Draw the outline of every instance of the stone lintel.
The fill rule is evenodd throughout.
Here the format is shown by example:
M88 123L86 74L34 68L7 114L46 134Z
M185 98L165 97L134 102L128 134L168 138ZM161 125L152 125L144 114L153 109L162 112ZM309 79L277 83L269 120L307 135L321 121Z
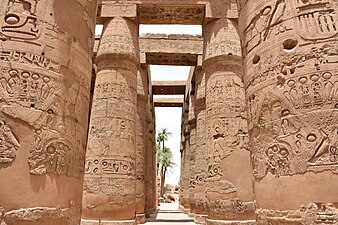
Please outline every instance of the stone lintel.
M201 36L189 35L176 35L154 34L144 34L140 36L139 41L140 51L147 53L179 53L183 54L202 55L203 53L203 39Z
M146 62L147 64L158 65L167 65L186 66L195 66L197 63L198 59L198 55L193 54L179 53L164 53L161 52L157 53L146 53Z
M139 37L140 55L141 63L144 63L158 65L173 65L190 66L194 66L200 63L200 59L203 53L203 39L201 36L187 35L175 35L153 34L146 34ZM94 46L94 55L96 55L99 46L100 40L100 36L96 36Z
M154 101L155 107L183 107L183 98L154 98Z
M161 2L161 4L140 4L137 10L138 16L138 20L140 24L182 24L195 25L202 24L205 16L205 6L197 4L182 4L182 0L179 5L166 5L165 2Z
M130 17L134 18L138 17L138 22L141 24L177 24L200 25L204 22L209 21L213 19L225 17L234 19L238 17L237 5L236 0L230 0L226 1L222 0L202 0L197 2L196 0L122 0L100 0L98 7L98 15L97 22L102 24L107 15L117 15L125 17ZM106 6L113 5L130 5L130 7L125 8L121 7L119 12L117 7L114 9L102 9ZM131 5L133 5L132 9L131 11Z
M152 94L157 95L175 95L179 94L180 95L184 95L185 93L185 91L186 81L153 81L152 84Z
M116 3L115 1L103 0L102 3L98 16L104 18L120 17L131 18L136 18L137 16L137 7L136 3Z

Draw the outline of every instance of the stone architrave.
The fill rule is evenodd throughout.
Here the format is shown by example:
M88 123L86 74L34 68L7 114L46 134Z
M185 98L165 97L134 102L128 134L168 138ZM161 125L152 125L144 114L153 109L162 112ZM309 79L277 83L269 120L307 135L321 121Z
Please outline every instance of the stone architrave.
M137 76L139 63L138 32L137 24L130 20L119 17L108 20L105 24L97 56L97 65L98 69L95 86L91 116L86 162L84 187L82 225L91 224L124 224L128 225L135 224L136 198L136 143L137 87Z
M145 184L146 162L146 151L149 132L149 127L147 121L147 112L149 111L148 102L148 80L147 67L146 65L142 65L139 70L137 80L138 78L137 93L137 108L136 141L136 215L137 223L141 224L145 223L145 194L146 188Z
M239 26L242 37L245 76L244 81L247 99L250 148L253 162L254 192L256 199L258 224L338 224L338 122L338 74L337 70L338 62L338 23L337 18L338 2L331 0L312 1L298 0L258 1L245 1L241 0L239 4L240 8Z
M195 104L196 130L196 150L195 164L197 165L195 168L195 175L193 181L194 187L195 185L194 191L195 197L194 222L198 224L205 224L205 220L207 216L207 210L206 205L207 201L206 192L206 179L208 172L207 162L208 156L206 149L206 144L205 113L205 78L204 71L198 67L196 72L195 83L195 97L196 95Z
M94 31L97 2L93 0L84 1L80 4L74 0L2 0L0 4L0 158L0 224L31 225L43 224L64 225L79 225L80 221L85 151L88 123L91 75L92 65L91 55L94 42Z
M239 224L254 224L254 204L251 174L250 154L247 144L247 123L246 116L244 87L242 80L242 63L239 37L233 24L235 22L225 18L221 18L212 21L204 25L205 51L203 66L206 78L206 146L208 154L208 174L206 179L207 185L207 209L208 215L206 225L224 224L228 224L234 221Z

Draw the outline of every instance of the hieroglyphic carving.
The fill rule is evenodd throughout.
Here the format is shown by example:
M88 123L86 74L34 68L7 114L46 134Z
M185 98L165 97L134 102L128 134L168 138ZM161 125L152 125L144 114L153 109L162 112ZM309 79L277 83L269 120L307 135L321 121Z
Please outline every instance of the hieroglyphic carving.
M77 143L81 142L76 135L77 126L74 118L71 117L63 118L63 116L70 115L70 111L74 106L72 100L78 98L86 98L79 90L80 87L75 85L67 90L61 88L61 84L58 76L51 76L19 69L12 69L4 67L0 71L2 78L0 79L1 99L8 104L1 107L2 112L11 117L20 119L34 128L35 145L29 156L30 173L38 175L49 173L58 175L63 174L68 176L79 177L83 171L83 155L81 151L76 151L75 148L84 148ZM76 95L71 97L69 93L73 93ZM64 95L65 99L57 98Z
M197 61L197 55L191 54L185 54L167 53L146 53L146 60L147 64L167 65L175 65L188 66L192 66L196 65Z
M0 168L5 167L9 165L14 161L16 157L16 153L20 145L17 139L13 133L9 125L8 125L3 121L0 120Z
M297 27L297 31L299 32L300 37L306 40L317 40L331 38L337 35L338 32L337 27L337 19L336 12L332 6L331 0L316 1L312 1L294 0L296 6L297 12L297 17L295 17Z
M249 96L249 103L251 107L250 114L250 122L252 129L256 136L254 143L255 148L254 153L255 178L263 178L268 171L277 176L291 175L298 173L303 173L309 170L315 170L329 168L335 172L337 169L336 150L338 145L337 128L334 124L327 124L327 121L335 121L337 118L335 111L338 102L337 95L338 91L337 74L335 71L327 71L323 70L320 72L310 73L297 76L293 76L284 80L282 89L278 88L274 89L268 88L264 95L261 91ZM313 113L309 113L313 110L323 109L325 110L320 112L321 116L317 121L313 120ZM307 114L301 116L297 116L296 112L302 112ZM266 140L271 140L264 146L263 144ZM256 110L254 114L252 110Z
M214 213L214 216L225 216L230 219L236 219L241 220L242 217L245 218L248 216L245 214L250 214L254 211L255 207L253 202L243 202L242 200L238 199L225 200L219 199L220 200L208 201L208 205L207 207L211 209Z
M252 14L253 16L250 21L244 29L243 34L244 34L243 41L243 51L244 55L246 55L259 45L264 42L273 37L272 36L281 34L291 30L293 30L293 26L292 21L290 18L290 4L286 4L288 0L273 0L275 1L270 1L256 14Z
M85 170L85 174L111 174L130 175L134 175L135 173L135 168L134 161L129 159L130 160L124 159L87 159L86 161Z
M298 210L291 211L281 211L273 210L257 209L256 213L257 213L257 225L263 225L267 224L276 225L283 223L299 225L321 225L338 224L338 213L337 204L327 203L311 203L300 207L302 208Z
M213 79L208 81L208 85L207 94L208 98L207 102L208 106L206 110L208 122L208 129L207 134L208 142L208 155L213 161L217 162L231 155L234 150L239 147L243 149L246 145L243 142L247 128L245 114L245 107L241 99L244 99L244 91L243 84L238 76L231 76L231 78L227 76L214 76Z
M30 40L39 38L42 28L42 23L37 17L36 12L38 0L9 0L7 8L5 15L0 17L0 25L1 29L0 36L2 35L8 38L26 39Z
M202 24L204 16L205 11L203 6L196 5L194 6L165 6L143 5L138 6L138 15L139 15L138 19L140 23L153 24L159 24L157 23L166 24Z
M105 194L110 195L114 192L114 195L130 195L135 194L134 190L132 188L128 188L126 187L130 187L136 183L133 179L125 179L125 177L115 177L100 175L96 176L87 177L84 181L84 193L89 194L98 194L102 193Z
M46 69L57 73L60 73L61 66L60 63L56 62L55 61L44 56L22 51L12 50L14 51L10 50L7 51L3 50L4 51L0 51L0 62L14 62L22 64L24 64Z
M27 223L31 223L37 221L48 223L49 222L62 223L66 223L70 225L76 225L80 223L81 211L81 207L71 200L69 208L58 208L60 207L52 208L46 207L26 208L17 210L7 211L4 210L2 214L0 208L0 224L12 224Z

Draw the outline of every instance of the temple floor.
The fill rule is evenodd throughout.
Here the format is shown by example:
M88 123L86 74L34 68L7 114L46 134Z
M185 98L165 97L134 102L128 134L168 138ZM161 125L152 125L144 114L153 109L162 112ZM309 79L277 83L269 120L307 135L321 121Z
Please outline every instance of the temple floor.
M161 203L159 210L158 210L148 218L146 223L145 224L149 225L153 224L160 225L178 225L182 224L191 225L195 224L192 218L189 218L187 214L183 214L183 213L179 211L177 203Z

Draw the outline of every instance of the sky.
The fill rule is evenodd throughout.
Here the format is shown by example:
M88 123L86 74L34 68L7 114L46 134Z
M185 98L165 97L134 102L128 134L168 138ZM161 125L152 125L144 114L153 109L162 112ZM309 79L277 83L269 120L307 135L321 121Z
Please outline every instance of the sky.
M172 107L163 108L155 107L156 125L156 133L163 128L167 128L172 134L166 144L166 146L170 148L173 153L174 159L176 165L169 172L166 178L166 183L173 185L177 185L179 181L180 175L180 142L181 122L182 108L170 108ZM190 67L184 66L166 66L150 65L151 75L152 81L169 80L187 80L190 72ZM145 33L176 34L184 34L201 35L202 31L202 27L194 25L140 25L140 35ZM97 25L95 34L97 35L101 34L102 30L102 25ZM174 96L165 96L168 97L184 97L179 95Z
M163 108L155 107L156 125L156 129L158 133L163 128L167 128L173 135L170 137L166 146L170 148L174 156L174 160L176 164L169 172L166 178L166 183L173 185L177 185L179 181L180 175L180 162L181 158L180 153L180 142L181 124L182 108L170 108L172 107ZM187 80L190 72L190 67L184 66L166 66L150 65L151 77L152 81L161 80ZM201 35L202 31L201 26L185 25L140 25L140 34L149 33L177 34L188 34ZM182 96L166 96L169 97L184 97Z

